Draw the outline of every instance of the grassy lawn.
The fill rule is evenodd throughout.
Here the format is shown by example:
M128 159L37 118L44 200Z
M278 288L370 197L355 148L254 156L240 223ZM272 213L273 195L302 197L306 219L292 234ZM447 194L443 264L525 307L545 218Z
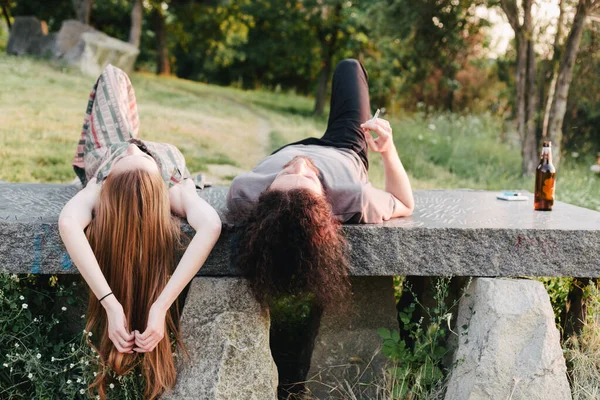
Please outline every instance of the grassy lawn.
M310 115L314 100L292 94L260 91L245 91L172 78L160 78L150 74L132 74L131 78L136 92L141 122L140 135L147 140L169 142L179 147L185 156L191 172L206 172L215 183L227 184L238 172L249 169L264 156L283 144L309 136L319 136L326 128L326 117L314 118ZM87 101L94 79L46 62L23 57L17 58L1 54L0 59L0 76L4 77L0 97L0 179L12 182L70 182L74 177L70 164L77 143ZM400 118L390 117L399 153L416 189L444 188L505 189L533 190L533 179L520 176L519 144L512 129L497 118L486 115L439 114L431 116L418 113ZM568 159L559 169L557 184L557 199L600 211L600 179L589 172L588 167L593 161L591 157L578 164ZM371 178L375 186L383 187L383 173L380 158L371 153Z

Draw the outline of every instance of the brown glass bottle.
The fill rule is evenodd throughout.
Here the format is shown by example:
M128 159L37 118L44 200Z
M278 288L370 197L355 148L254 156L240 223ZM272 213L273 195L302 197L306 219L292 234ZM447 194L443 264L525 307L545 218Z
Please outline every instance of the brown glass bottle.
M543 145L540 162L536 169L535 191L534 198L534 209L542 211L551 211L554 203L555 183L555 175L556 171L554 165L552 164L551 143L552 142L546 141Z

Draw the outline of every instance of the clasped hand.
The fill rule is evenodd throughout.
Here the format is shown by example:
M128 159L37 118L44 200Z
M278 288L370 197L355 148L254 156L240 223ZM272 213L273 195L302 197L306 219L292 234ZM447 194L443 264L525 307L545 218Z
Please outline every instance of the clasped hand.
M132 332L128 332L128 323L121 304L117 302L106 308L108 320L108 335L117 350L122 353L133 353L134 351L140 353L151 352L164 337L166 312L155 304L151 307L148 318L147 326L143 334L136 330Z

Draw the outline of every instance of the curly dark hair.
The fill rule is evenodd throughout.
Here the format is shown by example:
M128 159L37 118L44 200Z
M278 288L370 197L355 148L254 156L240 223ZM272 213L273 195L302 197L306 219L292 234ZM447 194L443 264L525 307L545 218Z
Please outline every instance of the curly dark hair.
M346 243L341 231L341 224L333 215L331 206L324 195L318 195L306 189L294 189L287 191L267 190L260 195L258 202L241 216L237 214L234 258L234 262L249 280L254 294L260 303L267 307L276 298L282 295L312 293L316 304L323 308L347 298L350 293L350 281L348 277L348 260L346 256Z

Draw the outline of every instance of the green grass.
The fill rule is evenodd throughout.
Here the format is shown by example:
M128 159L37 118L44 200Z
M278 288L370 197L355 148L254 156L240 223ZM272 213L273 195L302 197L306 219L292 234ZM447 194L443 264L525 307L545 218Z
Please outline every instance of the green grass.
M140 136L148 140L168 142L177 145L185 156L191 172L207 172L210 165L229 165L246 170L272 151L287 143L309 136L320 136L325 129L327 118L312 118L313 99L289 93L274 93L263 91L248 91L147 74L132 74L131 78L136 91L141 123ZM0 59L0 74L3 78L3 87L0 93L0 179L15 182L70 182L74 177L70 164L77 143L89 92L95 80L78 72L33 59L11 57L1 54ZM519 142L511 126L490 115L441 114L430 116L418 113L411 116L390 117L397 149L416 189L447 188L466 188L496 190L533 190L533 177L521 177ZM600 179L589 172L589 165L594 161L589 158L581 163L568 159L559 167L557 177L557 199L600 211ZM371 154L370 178L375 186L383 187L383 170L379 155ZM233 176L229 170L216 180L229 183Z

